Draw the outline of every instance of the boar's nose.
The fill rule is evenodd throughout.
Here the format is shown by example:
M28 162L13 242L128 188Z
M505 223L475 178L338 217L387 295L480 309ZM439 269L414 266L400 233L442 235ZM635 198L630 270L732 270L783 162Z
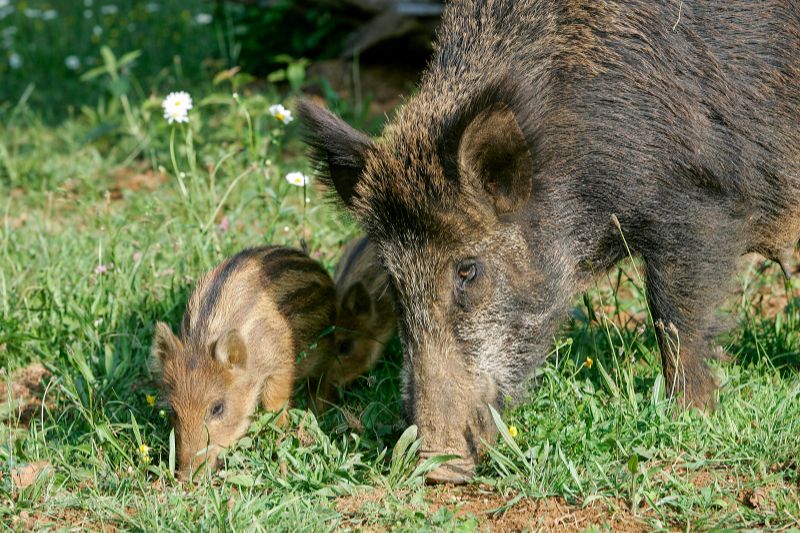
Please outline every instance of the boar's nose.
M453 459L431 471L426 474L425 481L429 484L438 484L442 483L455 484L464 484L474 477L474 473L476 464L473 459L458 458ZM442 454L426 451L421 453L421 460L423 461L429 457Z

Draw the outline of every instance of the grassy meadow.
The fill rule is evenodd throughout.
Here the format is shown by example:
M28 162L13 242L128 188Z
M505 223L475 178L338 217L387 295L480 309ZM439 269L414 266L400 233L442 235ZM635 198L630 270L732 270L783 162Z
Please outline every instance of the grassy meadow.
M306 247L332 272L342 244L359 233L357 227L333 206L312 178L307 187L295 187L284 179L289 172L313 173L299 140L296 121L286 125L268 112L271 105L293 106L308 83L304 61L289 59L265 81L236 70L236 34L215 2L0 1L0 388L0 523L4 529L307 531L350 530L476 531L493 530L649 531L654 530L787 530L800 528L800 281L785 281L778 267L756 257L744 257L726 309L732 329L718 340L733 357L717 367L723 385L716 413L681 412L668 398L636 261L598 279L594 289L578 298L548 361L532 378L529 396L496 416L502 437L489 451L474 482L464 487L425 487L416 452L420 442L402 421L399 389L400 345L395 339L378 367L344 392L341 404L317 419L298 402L287 427L276 428L273 415L259 411L246 438L224 453L220 471L190 486L176 482L169 426L147 360L155 322L164 319L176 329L195 279L243 247L269 243ZM187 90L195 101L186 124L167 124L160 105L167 92ZM361 127L374 129L357 104L339 98L329 103Z

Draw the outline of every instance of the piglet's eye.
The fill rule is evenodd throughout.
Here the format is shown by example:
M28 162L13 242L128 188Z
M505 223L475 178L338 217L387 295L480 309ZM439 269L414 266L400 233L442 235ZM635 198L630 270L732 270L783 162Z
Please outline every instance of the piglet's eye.
M353 341L348 339L349 340L344 340L339 343L338 350L340 354L345 355L349 354L353 348Z
M224 414L225 410L225 405L223 401L218 401L213 404L209 411L209 415L213 418L219 418Z

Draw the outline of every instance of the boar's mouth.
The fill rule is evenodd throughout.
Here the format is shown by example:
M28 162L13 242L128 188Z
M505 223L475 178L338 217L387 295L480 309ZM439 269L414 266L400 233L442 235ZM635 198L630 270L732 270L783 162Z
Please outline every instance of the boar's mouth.
M485 420L488 416L488 408L486 414L480 413L473 422L484 422L480 425L469 427L462 433L463 440L459 442L449 439L447 443L439 442L438 447L435 441L429 445L423 447L420 451L420 463L435 456L452 455L456 456L426 474L425 479L428 484L448 483L453 484L464 484L468 482L474 477L477 464L483 455L483 442L493 442L496 437L496 431L493 431L493 426L486 425ZM423 443L425 438L423 433Z

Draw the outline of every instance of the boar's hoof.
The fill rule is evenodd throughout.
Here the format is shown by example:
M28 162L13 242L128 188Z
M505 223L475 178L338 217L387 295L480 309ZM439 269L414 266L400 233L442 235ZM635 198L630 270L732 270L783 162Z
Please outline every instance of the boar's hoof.
M455 484L463 484L471 480L474 475L475 464L472 460L462 459L454 459L440 466L426 474L426 483L431 484L438 484L442 483Z

